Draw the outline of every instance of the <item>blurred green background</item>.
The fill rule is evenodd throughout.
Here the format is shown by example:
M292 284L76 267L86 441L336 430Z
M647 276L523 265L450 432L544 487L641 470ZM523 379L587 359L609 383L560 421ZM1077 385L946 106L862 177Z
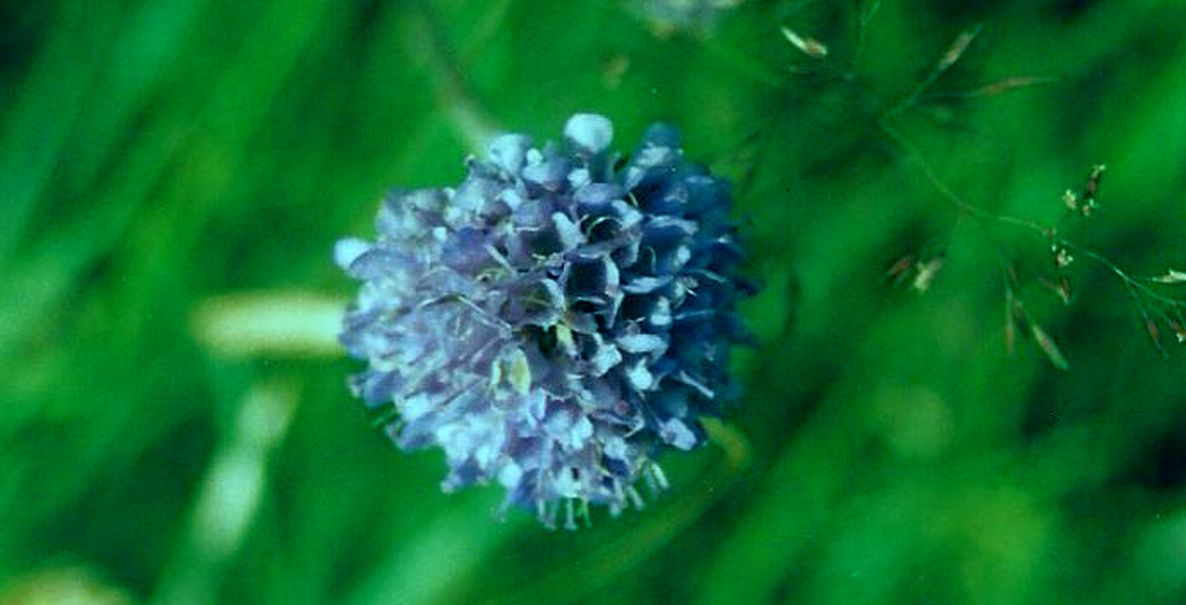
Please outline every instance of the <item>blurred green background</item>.
M1177 0L858 1L748 0L714 18L667 23L628 0L478 0L332 2L328 0L63 0L0 3L0 509L0 603L580 603L1186 603L1186 368L1168 322L1156 315L1168 355L1159 355L1122 280L1082 255L1059 274L1039 233L958 212L943 191L988 211L1052 225L1062 215L1062 191L1082 188L1092 164L1109 165L1093 217L1064 224L1063 235L1139 276L1186 268L1186 6ZM627 151L650 121L670 120L685 130L687 154L733 179L762 293L744 307L759 346L738 353L736 369L747 389L719 446L663 459L673 487L641 513L596 514L591 530L547 532L518 512L497 523L498 489L440 494L441 453L400 454L373 428L343 382L358 366L328 345L340 307L356 288L330 262L335 238L368 234L379 197L388 186L437 186L459 182L464 157L488 130L513 129L546 141L577 111L603 112L615 121L618 147ZM1007 287L1026 305L1013 354L1004 343ZM932 85L920 87L962 31L980 34ZM1061 372L1028 335L1031 321L1058 343L1070 366ZM780 25L828 46L822 61L790 45ZM913 288L919 267L939 256L946 260L927 288ZM1062 276L1074 289L1068 306L1041 284ZM911 259L900 286L885 274L901 258Z

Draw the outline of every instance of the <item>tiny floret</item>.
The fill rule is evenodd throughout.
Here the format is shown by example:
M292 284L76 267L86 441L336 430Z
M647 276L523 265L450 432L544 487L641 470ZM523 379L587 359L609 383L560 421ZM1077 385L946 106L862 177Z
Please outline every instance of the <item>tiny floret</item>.
M344 317L341 341L352 356L367 362L367 368L350 379L351 390L370 408L393 441L404 450L441 447L449 469L442 487L448 491L476 483L496 482L507 489L506 504L532 509L544 524L573 526L573 511L602 503L614 514L641 501L635 485L641 480L659 490L668 484L655 459L665 449L689 450L706 442L701 417L718 415L735 390L726 373L730 345L745 339L735 305L751 288L738 272L744 257L730 216L731 194L726 182L684 158L677 131L667 125L652 125L629 158L612 152L613 125L604 115L576 114L566 122L563 143L536 147L526 135L502 135L490 143L487 158L468 160L468 174L457 187L391 192L380 206L375 242L351 238L336 243L334 259L362 287Z

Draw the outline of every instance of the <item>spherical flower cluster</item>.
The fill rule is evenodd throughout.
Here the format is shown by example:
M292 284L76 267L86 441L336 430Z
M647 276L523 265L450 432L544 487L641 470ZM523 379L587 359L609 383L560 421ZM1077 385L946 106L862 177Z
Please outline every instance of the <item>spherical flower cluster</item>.
M439 445L444 450L449 470L442 486L447 490L495 480L507 489L507 503L532 508L546 525L554 525L563 504L571 527L574 505L605 504L615 513L641 501L634 484L641 479L661 488L667 483L654 457L667 446L687 451L706 441L698 417L718 414L730 385L726 372L729 346L744 337L734 306L749 288L737 271L743 258L729 214L731 199L727 183L684 159L676 130L662 124L651 127L628 160L611 152L612 124L603 116L579 113L566 122L564 143L537 148L526 135L503 135L491 143L487 160L469 159L468 175L458 187L393 192L383 202L377 221L378 241L341 240L335 248L336 262L363 286L345 317L341 341L352 355L369 363L367 370L351 378L352 390L380 415L391 438L405 451Z

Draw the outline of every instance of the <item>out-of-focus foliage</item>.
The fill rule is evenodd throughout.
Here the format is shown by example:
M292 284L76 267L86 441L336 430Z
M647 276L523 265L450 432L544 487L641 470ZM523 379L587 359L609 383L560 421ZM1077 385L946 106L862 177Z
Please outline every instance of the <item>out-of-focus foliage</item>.
M1186 599L1186 357L1167 320L1156 322L1167 356L1151 345L1140 306L1109 269L1080 252L1060 271L1042 234L957 208L957 203L1050 226L1065 212L1062 191L1083 189L1091 165L1108 164L1091 218L1066 221L1059 235L1141 277L1186 267L1186 5L1175 0L847 1L747 0L692 31L656 26L625 0L463 0L378 2L179 0L64 0L0 5L0 476L0 603L40 603L69 598L118 603L957 603L1162 603ZM750 272L766 286L744 309L759 343L735 364L747 395L715 434L722 445L663 460L673 488L648 507L575 533L543 531L521 514L497 523L498 489L439 494L441 456L397 454L348 394L343 380L359 367L325 347L327 306L351 291L329 256L337 237L366 232L378 198L390 185L433 186L458 181L460 156L503 127L545 138L580 110L610 115L624 141L657 119L679 125L690 156L735 179L738 214L749 222ZM1181 298L1181 284L1152 285ZM1013 354L1002 339L1012 324Z

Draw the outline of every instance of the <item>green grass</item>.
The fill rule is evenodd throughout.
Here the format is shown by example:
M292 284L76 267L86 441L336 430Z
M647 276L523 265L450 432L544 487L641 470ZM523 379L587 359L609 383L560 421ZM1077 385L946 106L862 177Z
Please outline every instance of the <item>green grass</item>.
M382 2L167 0L156 2L63 0L0 8L0 377L0 604L58 602L70 590L110 603L975 603L1169 603L1186 599L1186 354L1163 321L1164 356L1151 344L1139 309L1116 275L1081 252L1065 271L1074 299L1065 306L1038 279L1056 277L1048 240L1031 230L957 210L957 203L1050 226L1060 219L1064 189L1082 189L1091 165L1108 164L1095 216L1066 224L1060 235L1140 277L1186 266L1186 5L1172 0L862 2L749 0L702 33L661 33L617 0L463 0ZM647 508L575 533L544 531L522 513L497 522L497 489L440 494L440 453L401 454L372 429L343 382L359 366L330 347L333 308L354 292L330 261L336 238L365 234L386 187L451 185L487 129L513 129L546 140L576 111L597 111L613 118L622 149L656 119L682 127L688 154L733 178L762 292L744 308L759 345L737 353L745 396L720 430L723 445L664 459L673 488ZM1007 285L1001 266L1022 266L1012 290L1069 361L1063 372L1023 333L1011 355L1003 342ZM945 262L925 294L892 284L885 270L910 253L926 261L943 251ZM884 115L914 92L962 31L980 34L950 68L897 115ZM778 30L781 25L828 45L826 63L797 51ZM983 89L1019 77L1042 78L1034 85ZM1182 299L1186 285L1158 290Z

